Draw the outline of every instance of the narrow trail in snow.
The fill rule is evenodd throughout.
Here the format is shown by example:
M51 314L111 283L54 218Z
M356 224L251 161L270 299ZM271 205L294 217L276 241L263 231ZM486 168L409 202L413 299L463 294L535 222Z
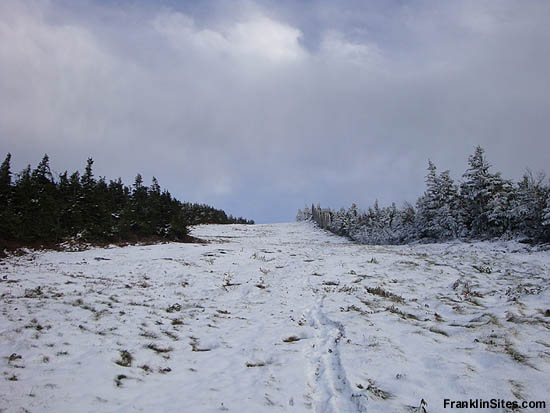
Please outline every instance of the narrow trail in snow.
M315 412L339 413L350 412L362 412L367 411L363 401L364 395L354 392L348 380L340 358L340 342L345 336L344 324L329 319L323 311L323 305L325 297L324 293L316 301L313 307L307 311L306 316L310 324L316 330L314 342L311 347L305 351L306 356L311 364L311 368L309 376L309 382L313 395L313 406Z

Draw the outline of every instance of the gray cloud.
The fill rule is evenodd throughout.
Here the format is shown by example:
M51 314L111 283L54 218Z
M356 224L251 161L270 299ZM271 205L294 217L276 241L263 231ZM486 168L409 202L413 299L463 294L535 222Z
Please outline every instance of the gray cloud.
M222 2L129 2L7 1L0 4L0 140L2 152L12 152L17 171L28 162L35 164L46 151L57 171L80 169L89 155L96 159L96 174L122 178L129 184L137 171L149 178L154 174L179 199L207 202L262 222L289 220L305 202L317 201L336 207L356 201L363 207L378 199L382 202L413 200L422 192L427 157L459 177L475 144L485 145L490 161L508 177L519 178L526 166L546 170L550 159L550 87L549 4L545 2L368 2L287 2L258 3L243 1L230 9Z

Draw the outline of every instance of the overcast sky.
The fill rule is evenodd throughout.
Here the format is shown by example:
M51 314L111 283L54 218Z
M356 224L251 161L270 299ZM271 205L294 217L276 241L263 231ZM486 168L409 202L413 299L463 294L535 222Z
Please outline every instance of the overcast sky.
M34 166L47 151L54 171L83 169L87 158L93 156L96 176L121 177L129 185L138 171L148 183L153 175L179 200L205 202L260 222L292 221L303 204L315 202L337 208L355 203L365 208L377 199L381 203L413 201L423 192L428 157L458 180L466 168L467 158L478 144L484 146L490 162L507 178L519 179L526 168L550 172L550 1L314 1L259 1L1 0L0 5L0 157L11 151L14 172L30 163Z

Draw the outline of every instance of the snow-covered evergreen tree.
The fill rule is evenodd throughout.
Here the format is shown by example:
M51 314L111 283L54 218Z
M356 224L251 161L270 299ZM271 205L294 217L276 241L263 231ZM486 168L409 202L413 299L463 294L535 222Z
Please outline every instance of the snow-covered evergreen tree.
M462 218L469 235L474 237L485 236L489 233L489 222L490 204L492 199L495 195L503 186L503 181L499 173L493 174L488 171L492 167L485 158L483 147L477 146L473 155L470 156L468 160L469 167L463 176L464 180L461 186L462 208Z
M346 211L343 207L338 211L334 213L333 214L333 219L331 225L331 231L339 235L348 235L345 228L346 222Z
M458 188L450 176L450 172L448 170L441 173L438 178L438 197L439 203L435 218L436 225L439 229L439 238L449 239L456 238L459 232L460 224L460 215L458 209L459 205Z
M550 229L550 192L547 196L545 209L543 211L543 220L542 225L548 228L547 229L547 230Z
M358 211L357 206L354 202L346 213L344 219L344 230L346 234L350 236L358 230Z
M541 174L535 178L529 169L524 175L522 180L518 183L514 198L511 203L510 208L510 215L516 232L527 236L536 238L540 236L544 219L544 211L546 207L547 191L543 183L545 177Z
M426 176L426 184L427 188L424 194L417 200L417 225L419 234L423 237L437 238L440 232L440 229L437 224L436 219L437 212L440 206L439 182L437 174L437 170L435 165L430 159L428 162L428 173Z
M458 211L458 189L451 177L449 171L445 171L438 175L436 167L433 162L429 161L428 172L426 179L427 191L417 200L417 229L420 236L425 237L439 239L444 239L455 238L459 231L459 225L460 221Z
M306 205L303 210L303 219L306 220L311 220L312 218L312 210Z
M405 201L403 208L399 211L398 220L396 224L397 229L399 232L399 242L407 242L418 238L416 230L415 222L416 216L416 212L413 206L409 203Z
M515 196L515 192L511 182L505 180L501 189L495 193L493 197L488 204L488 220L491 231L491 235L498 236L505 234L512 230L512 223L511 204Z

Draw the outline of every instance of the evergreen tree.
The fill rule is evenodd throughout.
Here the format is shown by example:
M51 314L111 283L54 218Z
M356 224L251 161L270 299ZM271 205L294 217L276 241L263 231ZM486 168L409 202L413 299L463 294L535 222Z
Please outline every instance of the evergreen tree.
M149 218L147 200L148 202L148 188L143 185L143 177L138 173L134 181L133 189L131 198L132 214L132 221L131 228L138 236L143 237L152 235L151 227Z
M9 152L0 167L0 239L5 241L11 239L15 236L16 227L18 224L13 210L12 199L12 182L11 178L12 176L10 164L11 159L11 155Z
M299 210L301 213L301 219L298 220L300 221L307 221L312 219L312 213L310 208L306 205L303 209L304 210Z
M161 191L160 186L157 179L153 176L152 180L152 184L148 191L149 218L151 231L153 235L162 235L165 230L165 223L162 222L161 217Z
M441 237L442 231L438 217L441 213L442 202L441 183L437 173L436 165L430 160L428 162L428 173L426 176L426 183L427 189L417 202L417 208L418 212L417 217L417 223L418 231L421 237L434 238L436 239Z
M70 175L67 191L67 202L65 205L64 213L66 224L66 228L70 236L77 236L84 230L85 216L85 211L83 199L83 189L81 183L80 173L76 171Z
M535 178L528 169L522 180L518 183L514 198L510 203L510 213L515 231L528 237L537 238L542 235L541 230L544 219L544 211L546 207L547 194L547 190L544 186L543 182L545 178L542 174Z
M511 211L512 207L512 203L516 193L511 182L509 181L503 180L503 184L500 190L496 191L488 205L488 220L491 236L500 236L512 230L512 215Z
M450 176L450 172L448 170L441 173L438 178L438 209L435 216L436 225L439 229L439 238L446 239L456 238L459 232L460 226L460 217L458 212L459 204L458 188Z
M58 193L57 188L49 164L49 158L46 153L38 165L33 171L31 177L31 182L34 198L31 206L32 214L35 218L35 225L32 232L34 240L53 241L57 241L60 236L60 227L57 197Z
M94 208L96 215L94 218L94 226L93 224L95 238L105 240L109 240L114 239L115 231L113 227L114 222L113 221L112 210L110 207L110 195L108 186L105 177L100 177L94 188Z
M72 226L71 214L71 210L70 210L72 198L71 197L71 189L67 171L66 171L59 175L59 181L57 185L58 189L58 200L60 205L59 210L59 224L63 231L63 235L68 235Z
M177 240L184 241L188 234L188 225L183 212L180 205L174 204L174 209L173 211L168 233L171 238Z
M349 236L357 230L358 212L357 206L354 202L346 213L344 218L343 229L344 233ZM320 206L319 209L320 211Z
M544 227L545 236L547 239L550 238L550 191L546 198L546 203L545 208L543 211L543 219L542 224Z
M463 219L467 232L471 236L478 237L489 233L489 218L490 210L489 206L493 197L501 189L504 184L499 173L493 174L489 172L491 166L484 157L484 148L477 146L473 155L470 156L468 160L469 167L463 176L464 180L461 186L461 192Z
M331 229L334 232L339 235L343 235L345 236L349 235L346 231L346 210L342 207L340 210L333 214L333 219Z
M78 234L83 238L89 240L96 240L101 238L101 231L98 224L100 214L98 201L96 198L96 181L93 172L93 164L94 162L92 158L88 158L84 173L81 178L80 187L80 192L77 203L81 221L81 230Z
M16 228L15 239L18 241L30 242L35 240L35 224L37 221L36 216L36 209L34 205L36 203L34 190L31 179L31 167L29 164L22 172L17 175L13 193L13 205L18 225Z
M11 176L12 176L10 167L11 155L9 152L0 167L0 207L4 208L8 206L9 202L11 199L11 187L12 183L11 180Z
M397 226L399 233L399 237L397 241L399 243L407 242L416 239L417 235L415 223L416 219L416 213L415 209L412 205L405 201L403 208L399 212L399 220Z
M123 185L122 181L119 177L117 180L110 180L107 190L108 192L109 205L108 209L110 213L112 229L111 230L113 240L125 239L129 232L130 225L129 218L126 213L128 207L129 189Z
M167 236L170 232L171 219L172 215L172 208L173 200L171 195L168 190L164 190L160 196L160 204L159 208L160 220L162 224L161 230L161 234L163 234L163 236ZM191 225L190 221L186 221L187 225Z

